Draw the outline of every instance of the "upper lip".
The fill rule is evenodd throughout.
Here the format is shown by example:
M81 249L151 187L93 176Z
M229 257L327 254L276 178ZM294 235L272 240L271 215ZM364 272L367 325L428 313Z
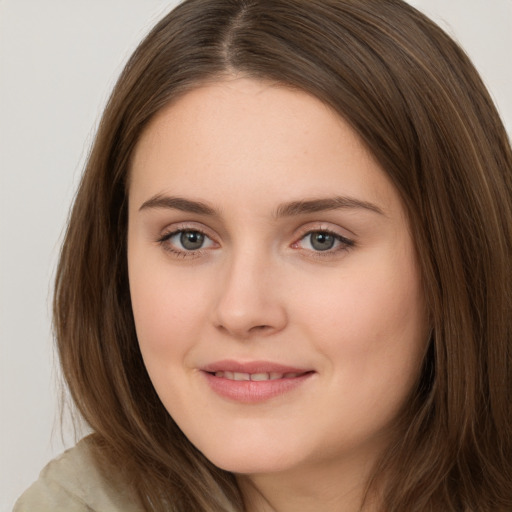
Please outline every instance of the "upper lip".
M254 374L263 373L280 373L284 374L291 373L305 373L311 371L307 369L295 367L267 361L260 361L240 362L233 360L220 360L204 366L199 369L209 373L224 372L230 372Z

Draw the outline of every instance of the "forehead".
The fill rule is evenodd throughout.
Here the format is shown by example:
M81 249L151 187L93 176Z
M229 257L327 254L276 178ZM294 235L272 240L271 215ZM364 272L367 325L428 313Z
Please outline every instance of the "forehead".
M389 203L395 193L387 177L355 132L341 117L318 99L304 92L263 81L239 78L209 84L193 89L157 113L142 135L133 157L130 196L173 192L207 194L214 200L226 200L226 187L259 195L261 201L268 197L270 191L280 193L282 200L296 200L298 195L318 196L332 193L332 188L343 186L336 192L351 195L369 195L383 203Z

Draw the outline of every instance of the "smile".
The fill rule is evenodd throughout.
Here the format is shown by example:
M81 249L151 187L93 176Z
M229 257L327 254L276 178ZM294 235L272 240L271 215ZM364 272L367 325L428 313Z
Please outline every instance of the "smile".
M263 373L252 373L254 374L246 373L235 372L225 371L219 371L214 373L215 377L224 378L229 380L240 381L263 381L295 378L301 375L301 373L281 373L277 372Z
M201 373L205 378L210 390L219 396L232 402L237 402L243 404L254 404L263 402L280 396L284 397L293 391L297 390L316 373L315 371L292 367L270 362L256 361L242 363L230 360L225 360L214 363L201 368Z

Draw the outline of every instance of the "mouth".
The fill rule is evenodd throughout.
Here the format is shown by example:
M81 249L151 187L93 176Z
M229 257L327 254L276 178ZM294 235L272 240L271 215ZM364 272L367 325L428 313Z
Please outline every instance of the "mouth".
M260 382L265 381L283 379L290 379L298 377L303 374L309 372L300 373L300 372L278 373L280 372L260 373L245 373L225 371L219 371L211 374L217 377L235 381L256 381Z
M241 363L233 361L220 361L201 368L201 373L205 376L211 390L223 398L228 400L246 404L263 402L279 396L287 394L300 387L316 372L312 370L303 369L267 362L256 361L247 363Z

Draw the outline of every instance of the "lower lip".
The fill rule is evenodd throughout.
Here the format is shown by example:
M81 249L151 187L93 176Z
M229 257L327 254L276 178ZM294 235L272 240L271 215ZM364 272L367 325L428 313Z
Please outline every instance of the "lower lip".
M300 386L313 375L312 371L293 378L288 378L260 381L237 381L215 376L215 375L207 372L203 372L211 389L220 396L241 403L259 403L287 393L295 389Z

